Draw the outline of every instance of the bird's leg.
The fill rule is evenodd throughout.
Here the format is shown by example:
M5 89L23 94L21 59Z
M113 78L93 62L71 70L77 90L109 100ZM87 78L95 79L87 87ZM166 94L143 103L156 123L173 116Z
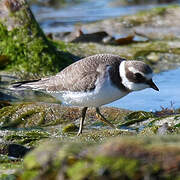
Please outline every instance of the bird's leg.
M98 116L99 120L103 121L105 123L115 129L116 127L111 123L107 120L106 119L100 112L99 108L96 108L97 118Z
M81 133L82 134L83 125L86 113L86 112L88 108L89 107L84 107L82 110L82 116L80 122L79 130L77 135L78 137Z

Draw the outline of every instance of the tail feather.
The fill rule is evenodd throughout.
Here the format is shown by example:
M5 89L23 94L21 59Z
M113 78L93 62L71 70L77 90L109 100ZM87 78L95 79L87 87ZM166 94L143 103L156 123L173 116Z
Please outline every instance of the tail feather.
M42 85L45 84L41 82L41 79L36 79L38 80L31 80L23 81L12 83L10 89L15 90L19 90L32 89L34 90L43 89L44 86Z
M37 82L42 79L36 79L38 80L33 80L21 81L13 83L12 82L12 87L17 88L21 86L22 85L29 83Z

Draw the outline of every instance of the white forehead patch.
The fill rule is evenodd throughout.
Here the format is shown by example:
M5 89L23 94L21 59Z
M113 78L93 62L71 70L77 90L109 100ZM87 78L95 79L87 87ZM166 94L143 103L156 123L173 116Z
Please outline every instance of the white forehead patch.
M133 72L134 74L137 73L141 73L144 77L144 73L140 72L132 66L131 66L127 68L129 69L129 71Z

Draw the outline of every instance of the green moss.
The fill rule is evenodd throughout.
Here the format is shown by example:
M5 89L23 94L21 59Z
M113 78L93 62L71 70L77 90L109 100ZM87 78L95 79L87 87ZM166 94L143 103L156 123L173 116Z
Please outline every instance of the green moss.
M68 179L76 180L89 179L137 179L143 179L146 177L150 178L155 176L159 178L167 176L176 178L178 174L179 162L177 158L179 154L179 136L151 137L144 137L140 136L136 137L125 137L113 139L108 139L106 143L101 144L97 143L82 143L82 140L72 144L72 139L67 142L63 141L48 141L32 151L24 158L24 169L19 173L18 177L21 178L26 174L30 173L28 178L31 179L35 178L54 177L51 179L56 179L60 175L64 175ZM168 168L175 168L170 172L166 167L168 162ZM167 160L171 158L171 163ZM31 176L32 173L33 178Z
M102 168L107 169L109 169L109 172L111 172L111 177L114 178L121 177L125 176L131 179L134 179L135 175L139 168L139 164L138 160L131 159L122 157L116 158L118 157L109 157L99 156L95 158L94 163L94 167L96 171L102 169Z
M35 131L35 129L33 130L16 131L13 131L4 137L4 140L12 143L15 143L23 145L33 146L38 142L43 139L47 138L51 135L50 134L44 131L41 131L36 129Z
M92 180L92 178L94 174L93 175L93 170L91 166L85 161L80 161L78 162L72 166L73 167L68 168L67 173L68 177L73 180L80 180L88 178L90 175Z
M11 106L5 107L1 109L0 110L0 122L2 122L1 127L4 128L12 128L16 127L21 126L21 127L26 124L28 119L32 116L32 118L35 114L39 114L40 118L36 124L36 125L40 125L44 123L45 112L44 111L41 107L35 107L31 109L27 109L27 110L22 112L21 114L17 114L16 118L12 118L17 111L24 108L25 107L31 103L22 103L20 104L15 104ZM33 120L32 122L31 121L33 127Z
M5 161L1 162L0 166L0 170L2 170L15 169L22 168L23 164L22 161L18 161L17 159L17 161L11 160L7 157L9 160L8 159L5 163Z
M21 176L21 179L24 180L33 180L36 176L37 178L38 172L37 170L29 170L31 171L28 170L24 172L23 172Z
M73 123L66 125L63 129L64 134L65 133L70 132L77 132L79 128Z
M33 154L29 154L29 155L25 157L24 162L25 160L25 164L24 165L27 170L32 170L39 169L41 166L38 162L36 158Z
M6 23L4 23L2 19L0 22L0 54L7 57L10 61L6 67L6 69L10 70L14 70L22 72L24 77L26 73L29 74L36 74L45 75L58 72L63 68L72 63L72 58L69 53L65 54L64 52L58 51L54 44L51 41L47 40L44 34L35 20L30 10L27 10L27 5L23 5L26 7L14 12L13 12L11 16L12 20L16 22L16 26L11 30L7 30ZM66 51L65 44L62 51ZM61 44L60 48L63 46ZM22 23L19 22L24 22Z
M133 112L129 114L126 116L125 117L126 122L127 120L140 119L138 120L144 119L153 118L154 117L153 113L149 112L141 111L135 111L137 112Z
M16 180L16 176L12 174L8 175L9 174L0 174L0 179L3 180Z
M133 112L127 115L127 117L126 115L124 119L125 121L118 125L118 129L119 128L123 126L128 126L134 124L138 122L144 121L150 118L153 118L154 117L153 113L149 112L141 111L136 111L138 112Z

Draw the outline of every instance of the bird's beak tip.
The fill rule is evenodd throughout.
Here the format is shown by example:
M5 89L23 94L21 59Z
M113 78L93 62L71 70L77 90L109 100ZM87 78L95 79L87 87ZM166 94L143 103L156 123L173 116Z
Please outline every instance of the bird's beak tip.
M159 89L152 80L150 81L148 82L150 83L148 83L151 88L157 91L159 91Z
M154 90L159 91L160 91L158 88ZM154 89L154 88L153 87L153 89Z

